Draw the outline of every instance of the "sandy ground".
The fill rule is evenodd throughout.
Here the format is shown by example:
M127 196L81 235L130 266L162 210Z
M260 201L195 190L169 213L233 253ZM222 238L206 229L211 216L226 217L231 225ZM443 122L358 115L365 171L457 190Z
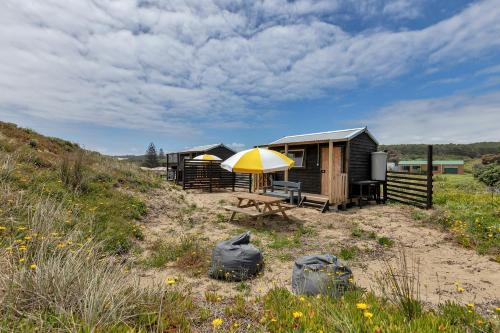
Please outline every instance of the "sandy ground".
M353 271L356 284L369 290L378 291L376 276L384 267L385 262L393 262L403 249L412 262L419 263L420 290L421 299L431 306L450 299L463 304L473 303L484 312L500 305L500 265L486 256L479 255L473 250L463 248L454 243L449 234L423 222L412 219L411 214L412 208L396 205L371 205L360 208L351 208L346 211L322 213L312 208L297 208L290 211L291 222L277 216L265 219L261 225L250 219L243 218L231 223L221 222L223 213L226 222L229 214L220 207L236 201L232 192L207 193L191 192L187 194L177 189L167 192L162 190L146 198L151 212L144 223L145 242L143 256L148 256L147 245L159 238L176 240L183 235L198 235L207 245L207 251L217 242L231 237L246 230L251 230L253 239L265 255L266 268L262 275L246 283L246 293L250 296L262 295L276 285L290 288L293 263L296 258L307 254L338 253L341 247L355 245L358 249L357 257L346 262ZM240 284L209 279L204 272L195 277L191 272L179 269L172 263L161 269L151 269L135 268L134 273L140 276L143 284L150 284L169 277L179 277L179 285L192 290L193 294L202 297L206 291L212 291L224 296L232 296L240 292L236 287ZM300 229L310 231L300 237L300 246L273 250L267 246L272 240L272 233L291 238ZM366 237L355 237L351 234L355 228L376 233L377 237L385 236L395 241L395 246L385 247L378 244L377 240ZM195 203L197 208L187 214L178 214L186 204ZM457 291L457 281L464 292Z

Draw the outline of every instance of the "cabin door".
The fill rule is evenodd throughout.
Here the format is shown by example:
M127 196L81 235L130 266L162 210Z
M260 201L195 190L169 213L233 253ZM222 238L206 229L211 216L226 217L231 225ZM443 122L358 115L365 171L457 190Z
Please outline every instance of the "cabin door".
M322 147L321 150L321 161L320 165L321 179L321 195L329 195L329 189L328 185L329 177L329 172L328 168L329 160L328 151L329 151L328 147ZM335 175L341 173L342 167L341 147L333 147L333 174Z

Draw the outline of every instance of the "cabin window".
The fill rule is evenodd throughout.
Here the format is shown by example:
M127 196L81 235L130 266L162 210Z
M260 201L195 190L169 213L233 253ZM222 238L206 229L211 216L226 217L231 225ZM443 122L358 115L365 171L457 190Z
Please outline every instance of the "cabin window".
M418 165L414 165L416 166L412 166L412 170L415 171L420 171L420 166Z
M410 166L404 165L403 167L402 165L402 170L405 171L409 171L410 170Z
M433 171L438 171L438 166L433 166Z
M304 149L300 149L296 150L288 150L288 157L293 160L295 161L294 167L300 167L298 168L305 167L305 163L304 158L305 154Z

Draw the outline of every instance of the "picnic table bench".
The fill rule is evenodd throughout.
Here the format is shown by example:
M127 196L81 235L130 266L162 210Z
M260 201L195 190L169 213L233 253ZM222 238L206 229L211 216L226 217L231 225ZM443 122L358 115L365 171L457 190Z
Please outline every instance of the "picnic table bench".
M289 219L285 211L296 207L293 205L283 203L281 198L251 193L241 193L236 195L238 202L237 206L224 206L223 208L232 212L229 222L232 222L237 212L259 219L258 220L265 216L281 213L284 218L288 220Z

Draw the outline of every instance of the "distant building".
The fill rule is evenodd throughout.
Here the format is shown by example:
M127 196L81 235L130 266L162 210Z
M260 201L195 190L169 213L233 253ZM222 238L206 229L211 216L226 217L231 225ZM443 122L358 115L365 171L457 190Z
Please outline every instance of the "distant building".
M171 152L166 154L167 160L168 175L168 179L179 181L183 181L183 161L186 159L191 159L199 155L204 154L209 154L214 155L224 160L235 154L236 152L222 143L214 144L199 146L194 147L177 152Z
M464 174L464 160L434 160L433 163L433 174ZM399 161L398 165L399 171L403 172L414 173L420 173L427 172L427 160L412 160L410 161Z

